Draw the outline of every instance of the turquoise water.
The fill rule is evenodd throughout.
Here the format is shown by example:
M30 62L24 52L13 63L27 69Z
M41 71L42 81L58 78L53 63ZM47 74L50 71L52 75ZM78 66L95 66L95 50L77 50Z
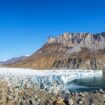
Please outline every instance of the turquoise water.
M99 90L100 88L104 90L105 90L105 73L103 73L103 75L99 77L97 76L82 78L76 79L71 82L68 82L66 86L66 88L70 90L70 91L74 91L78 92L83 91L81 92L86 91L90 91Z

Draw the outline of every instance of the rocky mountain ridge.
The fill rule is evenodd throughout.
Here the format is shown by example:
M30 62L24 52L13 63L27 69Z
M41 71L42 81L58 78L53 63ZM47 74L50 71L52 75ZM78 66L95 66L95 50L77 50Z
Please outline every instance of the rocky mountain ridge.
M65 33L56 38L53 37L49 37L48 42L49 44L54 43L61 43L64 45L62 46L69 47L73 47L73 48L78 46L79 47L80 47L94 48L94 50L104 49L105 47L105 35L104 37L105 33L102 33L98 34L100 33L96 34L84 33Z
M105 68L105 32L101 33L94 34L88 33L65 33L55 38L56 37L49 37L47 42L43 45L43 47L38 50L38 51L34 53L29 57L22 61L8 66L17 67L31 68L40 69L50 69L54 68L59 69L63 68L72 69L92 69L97 70L95 69L100 69L104 70Z

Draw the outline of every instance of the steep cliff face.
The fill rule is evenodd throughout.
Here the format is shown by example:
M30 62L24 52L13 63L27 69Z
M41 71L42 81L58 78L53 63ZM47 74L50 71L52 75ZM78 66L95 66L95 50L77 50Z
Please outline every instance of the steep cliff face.
M29 57L24 60L21 62L15 63L17 64L8 65L6 66L19 67L24 67L40 69L46 69L57 68L57 69L61 68L78 69L78 68L85 69L105 69L105 33L89 34L91 33L64 33L56 38L52 37L49 37L48 42L40 49Z

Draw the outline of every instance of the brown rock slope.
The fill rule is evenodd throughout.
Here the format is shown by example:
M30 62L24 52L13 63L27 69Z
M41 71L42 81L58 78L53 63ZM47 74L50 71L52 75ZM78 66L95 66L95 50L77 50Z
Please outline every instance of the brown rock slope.
M59 68L77 69L105 69L105 33L92 34L88 33L65 33L56 38L51 37L49 38L47 43L40 49L29 57L24 60L20 62L9 65L5 65L7 66L12 67L22 67L26 68L43 69L50 69L54 68L61 69Z

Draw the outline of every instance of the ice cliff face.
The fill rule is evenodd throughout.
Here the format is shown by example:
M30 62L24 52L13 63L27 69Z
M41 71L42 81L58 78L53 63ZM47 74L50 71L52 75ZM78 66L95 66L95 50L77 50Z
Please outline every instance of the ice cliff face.
M8 82L13 81L13 82L16 86L21 87L23 84L23 82L27 84L27 85L29 84L33 85L31 84L36 84L36 85L39 89L43 89L50 92L54 92L55 90L55 93L60 90L64 90L66 88L65 85L69 82L74 80L75 79L79 78L83 78L87 76L89 77L98 76L102 76L102 71L80 70L74 70L76 71L71 70L67 71L69 70L63 70L59 71L55 70L51 70L41 71L28 69L10 68L0 68L0 79L6 79Z

